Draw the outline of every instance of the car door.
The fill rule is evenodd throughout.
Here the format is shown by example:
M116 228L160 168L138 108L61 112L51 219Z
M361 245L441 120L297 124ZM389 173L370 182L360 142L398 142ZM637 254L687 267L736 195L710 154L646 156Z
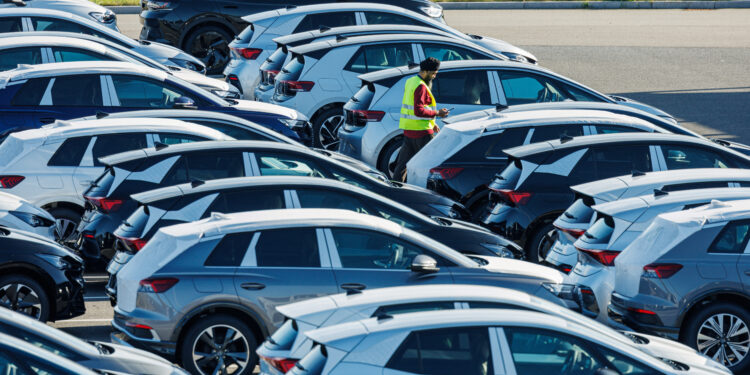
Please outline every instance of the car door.
M176 100L183 96L194 100L200 108L202 102L199 98L173 85L147 77L132 75L114 74L116 75L106 76L107 88L111 100L109 105L113 107L119 107L115 110L122 111L149 109L172 109Z
M50 56L51 62L66 62L89 61L117 61L109 56L79 48L61 47L52 47L50 48L45 48L47 54Z
M750 220L729 221L712 242L706 254L701 254L700 259L696 259L695 263L698 270L698 276L707 281L714 280L718 283L720 279L723 286L734 289L739 287L735 283L739 279L746 293L750 290L750 251L748 244L750 237Z
M42 53L43 49L35 46L33 47L24 47L12 48L0 50L0 72L17 68L19 64L35 65L49 62Z
M738 160L733 156L723 155L717 151L695 145L676 144L667 144L657 145L657 154L664 169L667 170L686 169L701 168L748 168L746 162Z
M103 84L101 76L94 74L85 74L81 75L65 75L49 78L45 89L34 115L37 126L51 123L57 120L64 120L92 115L101 110L107 101L103 95Z
M446 108L450 110L452 115L457 115L473 111L494 108L494 103L497 103L497 94L493 86L490 85L490 77L488 72L484 70L454 70L450 71L440 71L432 83L431 91L437 103L437 109ZM442 119L437 119L438 125L442 127Z
M426 249L398 238L382 233L364 229L346 228L326 228L324 230L332 264L340 291L357 290L406 285L412 285L452 283L453 279L450 272L451 263L438 255ZM413 259L420 254L428 255L437 261L439 271L431 273L421 273L412 271L410 267Z
M73 177L75 187L78 194L82 195L101 174L104 170L104 166L99 160L99 158L119 153L148 147L147 137L146 133L129 132L131 133L105 134L92 137L90 142L84 154L80 164L75 170Z
M361 74L378 71L395 67L408 65L417 61L414 48L412 43L401 42L403 43L379 43L360 46L347 63L341 73L342 78L353 95L358 90L361 85L361 81L357 78Z
M510 106L514 105L547 102L553 102L570 100L573 101L588 101L603 102L603 99L582 89L550 77L525 70L518 70L504 69L502 70L492 71L500 98L499 103Z
M235 275L235 286L241 302L247 304L251 303L264 309L271 318L274 325L279 326L284 321L284 316L275 311L275 307L307 299L335 293L338 291L321 231L313 227L303 226L275 229L265 229L254 232L252 237L243 244L247 251Z

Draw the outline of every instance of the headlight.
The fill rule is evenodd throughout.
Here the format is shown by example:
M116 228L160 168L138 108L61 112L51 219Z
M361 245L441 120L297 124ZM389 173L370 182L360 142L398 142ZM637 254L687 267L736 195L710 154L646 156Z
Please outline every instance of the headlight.
M529 63L529 60L524 56L519 54L508 52L502 52L502 56L503 55L507 57L512 61L527 63Z
M116 21L116 14L110 10L106 10L105 12L92 12L88 14L97 21L101 23L110 24Z
M227 90L212 90L211 92L218 96L222 98L237 99L241 98L239 92L235 91Z
M442 9L441 7L433 6L427 6L423 7L420 7L420 10L423 12L428 16L432 18L437 18L441 17L442 13Z
M194 71L199 72L203 72L205 69L205 67L190 61L178 58L169 58L168 60L180 67Z
M48 219L40 216L25 212L15 211L9 211L10 214L14 216L20 220L33 227L42 227L40 226L48 227L54 225L54 221Z
M575 300L575 285L570 284L552 283L542 283L542 287L554 295L560 298L570 300Z
M174 1L147 1L145 6L149 9L154 10L171 10L173 6Z
M513 251L504 246L495 244L483 243L482 242L481 246L493 252L497 256L505 258L517 258Z
M41 254L37 253L35 255L44 260L53 266L59 269L67 269L71 268L70 263L62 257L56 255L48 254Z
M310 123L308 121L295 119L280 119L282 118L278 119L282 124L286 126L292 130L296 131L310 127L311 127Z

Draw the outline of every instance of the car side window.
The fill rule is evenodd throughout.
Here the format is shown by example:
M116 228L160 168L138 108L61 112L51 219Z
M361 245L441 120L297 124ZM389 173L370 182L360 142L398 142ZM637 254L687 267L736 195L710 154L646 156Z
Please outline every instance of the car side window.
M435 98L438 103L463 104L491 105L491 99L488 79L486 71L482 70L465 70L461 71L451 71L441 72L433 81L433 86L431 90Z
M437 261L439 266L447 264L442 258L418 247L382 233L364 230L344 228L331 228L342 267L357 269L381 269L404 270L410 269L413 258L422 253L432 257Z
M180 157L180 159L176 162L174 164L162 179L160 184L163 186L170 186L188 182L189 180L187 168L187 164L184 157Z
M596 370L602 367L606 367L601 361L598 354L590 349L589 344L580 339L556 332L541 329L506 327L504 329L515 366L517 375L558 374L564 374L570 369L576 369L576 373L585 374L594 374Z
M95 166L100 166L104 165L98 160L101 157L128 151L145 148L147 147L146 134L144 133L117 133L119 134L103 135L98 136L92 150L92 154Z
M342 194L340 191L328 190L298 189L296 191L302 208L316 208L343 209L365 214L373 214L373 209L368 207L364 202L357 198L348 194Z
M750 221L737 221L729 222L720 232L714 240L708 250L709 253L738 254L743 253L747 245L748 239L750 239Z
M497 158L508 157L501 150L523 145L529 130L529 127L518 127L514 128L509 128L502 131L489 131L473 141L450 158L450 161L462 162L471 161L481 161L486 158Z
M82 361L87 359L66 347L47 339L43 336L37 335L25 329L20 329L16 326L3 323L0 323L0 332L17 338L55 354L74 361Z
M260 169L261 175L265 176L270 175L312 176L313 177L324 177L325 175L317 165L311 161L293 156L266 154L262 154L256 153Z
M465 48L453 45L432 43L422 43L423 50L426 57L433 57L441 61L473 60L490 58L490 56L478 53Z
M102 54L80 49L69 48L53 47L52 50L55 62L65 62L88 61L114 61L114 59L108 56Z
M252 211L276 209L281 209L285 208L285 202L282 190L262 190L256 189L252 190L245 189L221 192L203 216L209 216L211 212L231 213L248 211Z
M540 75L523 72L511 71L499 71L501 83L508 105L512 105L547 102L555 102L569 100L602 101L592 96L582 96L583 92L570 86ZM570 94L571 91L576 92L580 92L579 96Z
M122 107L149 108L155 109L158 108L163 109L172 108L176 99L184 95L170 87L168 87L162 82L143 77L126 75L112 75L112 79L119 102Z
M669 170L680 169L709 168L729 168L736 167L736 164L731 160L722 156L718 153L711 150L691 146L666 144L660 146L665 160Z
M318 29L324 26L332 28L346 26L352 26L357 24L355 14L352 10L345 12L333 12L309 14L304 17L292 33L296 33Z
M380 44L376 45L362 46L345 67L344 69L354 72L361 73L372 72L400 66L405 66L413 62L411 45L408 43L401 43L397 44Z
M261 133L240 126L236 126L218 122L201 120L187 120L187 121L205 126L221 132L237 140L251 140L272 141L276 141L276 139Z
M387 368L417 374L444 375L462 374L467 375L493 375L494 371L488 329L487 327L460 327L456 328L444 328L411 332L394 353L386 365ZM546 372L538 372L542 374Z
M83 33L90 34L90 31L86 28L76 23L69 21L55 18L39 17L31 17L32 26L34 31L57 31L64 32Z
M175 133L158 133L159 138L159 142L169 145L178 144L197 142L203 141L207 140L205 138L187 134Z
M364 14L368 25L384 24L395 25L404 25L429 26L429 25L418 20L404 16L396 14L384 12L375 12L365 11Z
M245 175L244 170L244 162L241 152L231 152L217 153L191 153L186 155L187 164L190 178L204 181L209 180L234 177L241 177Z
M576 165L571 175L578 180L584 182L613 177L621 175L630 174L635 170L643 172L648 172L652 171L652 164L649 149L647 145L624 145L620 146L591 147Z
M103 104L100 76L96 75L73 75L71 76L62 76L56 77L50 92L51 94L51 103L44 103L44 99L42 99L42 104L58 106L92 106L99 107Z
M227 267L236 267L240 266L254 234L254 232L227 233L216 245L216 246L204 262L204 266Z
M42 63L41 51L41 47L23 47L21 48L15 48L0 50L0 71L15 69L20 64L27 64L34 65Z
M307 227L300 227L298 228L287 228L281 229L265 230L260 233L260 237L255 248L257 267L320 267L320 257L317 245L317 238L315 228Z
M69 138L62 142L61 144L49 160L47 164L49 166L79 166L87 148L90 142L91 137L85 136L87 137L75 137Z
M27 105L35 106L39 105L43 97L49 82L49 78L37 78L31 79L24 83L11 100L11 105L18 106L29 106Z
M17 32L23 31L22 26L21 17L5 17L0 19L0 33Z
M657 375L661 373L648 367L644 364L638 362L621 354L605 348L600 348L600 350L605 359L611 364L611 367L617 370L621 375Z
M539 126L535 127L531 138L530 143L534 143L551 140L560 139L563 134L572 137L583 136L583 125L575 125L561 125Z
M622 133L643 132L645 131L638 128L622 126L612 125L596 125L595 127L598 134L605 134Z

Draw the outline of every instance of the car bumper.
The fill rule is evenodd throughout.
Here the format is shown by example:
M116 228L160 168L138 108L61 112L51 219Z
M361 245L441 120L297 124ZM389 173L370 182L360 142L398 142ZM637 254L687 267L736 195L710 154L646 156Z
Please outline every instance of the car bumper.
M245 60L241 61L232 59L223 72L225 76L233 75L237 77L243 94L243 99L250 100L255 99L255 88L259 85L261 77L259 68L261 63L265 60L267 53L265 51L255 60Z
M376 168L382 151L386 144L396 137L403 133L398 126L398 119L393 119L388 112L381 122L369 122L366 126L360 127L349 125L342 126L339 131L339 138L341 141L339 148L339 152L362 161Z
M54 320L60 320L73 318L84 314L86 310L84 300L85 286L83 276L83 267L78 270L65 270L65 276L67 280L57 283L55 289L56 291L54 296L56 309L54 316Z
M508 206L502 203L491 203L489 212L482 220L483 225L498 234L518 243L523 246L526 239L526 230L531 222L530 218L515 207Z
M562 270L566 273L569 273L576 264L578 260L578 252L572 244L568 243L562 243L559 241L555 241L545 260L547 262L556 268Z
M134 255L126 251L118 250L115 255L109 263L106 270L109 276L107 284L105 287L105 292L109 297L112 305L116 305L117 283L117 273L132 259Z
M82 219L78 227L79 239L76 243L77 250L85 257L91 259L99 259L103 256L108 259L112 257L115 240L113 233L121 223L120 219L116 218L96 212L91 213L87 212Z
M679 327L664 325L658 313L652 315L638 312L640 310L654 311L652 305L637 302L613 292L610 298L610 303L607 309L607 314L610 319L617 324L621 324L637 331L657 335L675 340L679 339Z
M426 188L436 192L451 199L456 201L460 201L463 196L460 192L453 189L448 181L441 179L428 178L426 184Z
M139 37L139 39L162 43L175 46L179 36L176 31L166 27L162 27L167 23L162 19L166 14L152 11L143 11L140 16L140 20L142 27Z
M274 86L268 85L260 85L255 88L254 93L254 100L267 103L270 103L274 93Z
M173 359L175 358L176 348L176 342L163 341L156 329L150 328L155 326L154 321L147 319L137 319L132 316L123 314L116 309L111 324L116 331L109 336L113 342L134 347Z
M574 269L569 276L568 282L576 285L578 291L585 290L589 297L595 301L595 305L589 304L583 304L581 312L585 315L589 316L603 322L608 321L607 312L607 308L610 303L610 298L614 288L614 270L605 269L587 276L583 276L576 273Z

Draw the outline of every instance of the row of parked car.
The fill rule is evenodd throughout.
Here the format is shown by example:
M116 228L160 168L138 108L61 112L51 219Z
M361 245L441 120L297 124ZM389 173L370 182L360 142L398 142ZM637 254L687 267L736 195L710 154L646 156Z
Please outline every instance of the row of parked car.
M0 105L4 133L0 139L0 189L0 220L5 250L0 299L4 306L42 321L72 318L85 312L83 269L105 268L110 277L106 289L114 306L114 344L95 344L100 362L73 359L96 371L157 374L183 371L146 354L140 361L121 359L139 354L122 343L160 354L194 374L251 372L259 362L262 374L349 374L353 372L400 374L636 374L726 373L747 369L750 334L741 255L748 243L746 171L750 164L747 145L705 138L679 125L669 114L641 103L605 95L538 66L534 55L504 42L459 32L445 24L438 6L429 2L412 10L385 4L351 3L293 6L249 15L234 23L238 36L225 46L227 30L214 24L176 34L169 29L191 2L143 2L144 35L187 48L203 60L157 42L135 41L118 34L115 23L19 4L0 11ZM389 180L401 140L397 124L405 80L417 72L413 64L429 56L445 61L432 89L440 105L455 107L438 135L408 163L408 184ZM207 76L228 60L224 82ZM231 5L214 0L199 6L221 6L231 14ZM49 327L37 325L47 336L62 335ZM59 343L50 350L68 359ZM681 340L691 348L650 334ZM31 359L39 351L12 356ZM8 328L7 335L27 337Z

